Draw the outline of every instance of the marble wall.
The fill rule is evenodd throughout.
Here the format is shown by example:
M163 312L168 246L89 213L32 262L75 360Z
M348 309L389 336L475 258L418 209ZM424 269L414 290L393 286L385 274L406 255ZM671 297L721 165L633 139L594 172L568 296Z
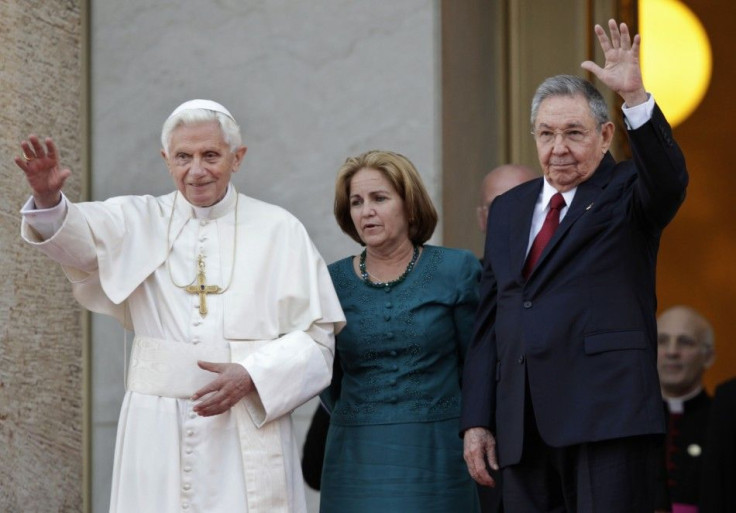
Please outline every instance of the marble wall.
M248 152L234 182L241 192L285 207L302 220L328 263L359 249L338 228L332 215L334 176L345 157L376 148L396 150L409 157L419 169L438 208L440 204L439 61L439 0L176 0L91 0L91 41L92 141L91 194L94 200L122 194L165 193L173 188L159 153L161 123L180 102L193 98L210 98L225 104L241 123ZM92 333L93 512L107 511L116 421L123 388L123 332L113 321L94 316ZM312 401L295 412L298 433L303 434L315 405ZM311 507L316 507L317 496L310 496Z

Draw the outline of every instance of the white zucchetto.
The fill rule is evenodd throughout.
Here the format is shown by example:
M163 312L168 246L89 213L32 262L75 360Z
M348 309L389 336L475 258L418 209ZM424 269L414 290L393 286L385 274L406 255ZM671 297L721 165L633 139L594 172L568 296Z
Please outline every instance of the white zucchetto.
M195 99L183 103L174 110L167 119L176 115L183 111L188 110L203 109L218 112L223 114L235 121L235 119L229 111L222 105L214 101L203 99Z

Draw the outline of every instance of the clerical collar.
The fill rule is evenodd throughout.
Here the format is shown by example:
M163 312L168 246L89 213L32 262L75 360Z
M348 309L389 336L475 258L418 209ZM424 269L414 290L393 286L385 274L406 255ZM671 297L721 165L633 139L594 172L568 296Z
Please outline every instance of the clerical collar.
M700 394L702 390L702 386L700 386L695 389L689 393L683 396L675 398L663 397L664 401L667 403L669 411L673 413L679 414L684 412L684 403Z
M192 216L197 219L216 219L232 211L235 201L237 192L232 184L229 184L225 196L217 203L208 207L199 207L191 204L182 196L180 199L191 208Z

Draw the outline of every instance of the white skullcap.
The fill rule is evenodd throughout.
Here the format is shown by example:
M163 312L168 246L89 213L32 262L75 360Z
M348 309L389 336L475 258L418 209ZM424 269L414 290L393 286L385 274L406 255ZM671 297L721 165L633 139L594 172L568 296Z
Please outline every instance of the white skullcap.
M221 113L236 121L232 115L225 107L218 103L210 100L202 99L195 99L183 103L176 108L170 115L169 118L170 118L186 110L204 109Z

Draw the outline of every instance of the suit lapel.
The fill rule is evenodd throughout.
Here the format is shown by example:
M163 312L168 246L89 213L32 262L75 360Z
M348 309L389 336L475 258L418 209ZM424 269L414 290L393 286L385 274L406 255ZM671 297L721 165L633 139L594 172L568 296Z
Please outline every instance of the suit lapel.
M607 153L592 176L587 180L579 185L576 192L571 206L539 258L535 267L530 276L530 280L536 274L542 270L549 254L561 243L577 220L592 208L601 192L610 181L615 162L611 154ZM530 231L527 227L527 236Z
M517 279L520 283L524 282L522 273L528 247L532 221L535 206L542 188L544 177L535 181L535 186L531 186L525 189L518 199L518 204L512 217L509 222L510 230L510 239L511 261L515 262Z

